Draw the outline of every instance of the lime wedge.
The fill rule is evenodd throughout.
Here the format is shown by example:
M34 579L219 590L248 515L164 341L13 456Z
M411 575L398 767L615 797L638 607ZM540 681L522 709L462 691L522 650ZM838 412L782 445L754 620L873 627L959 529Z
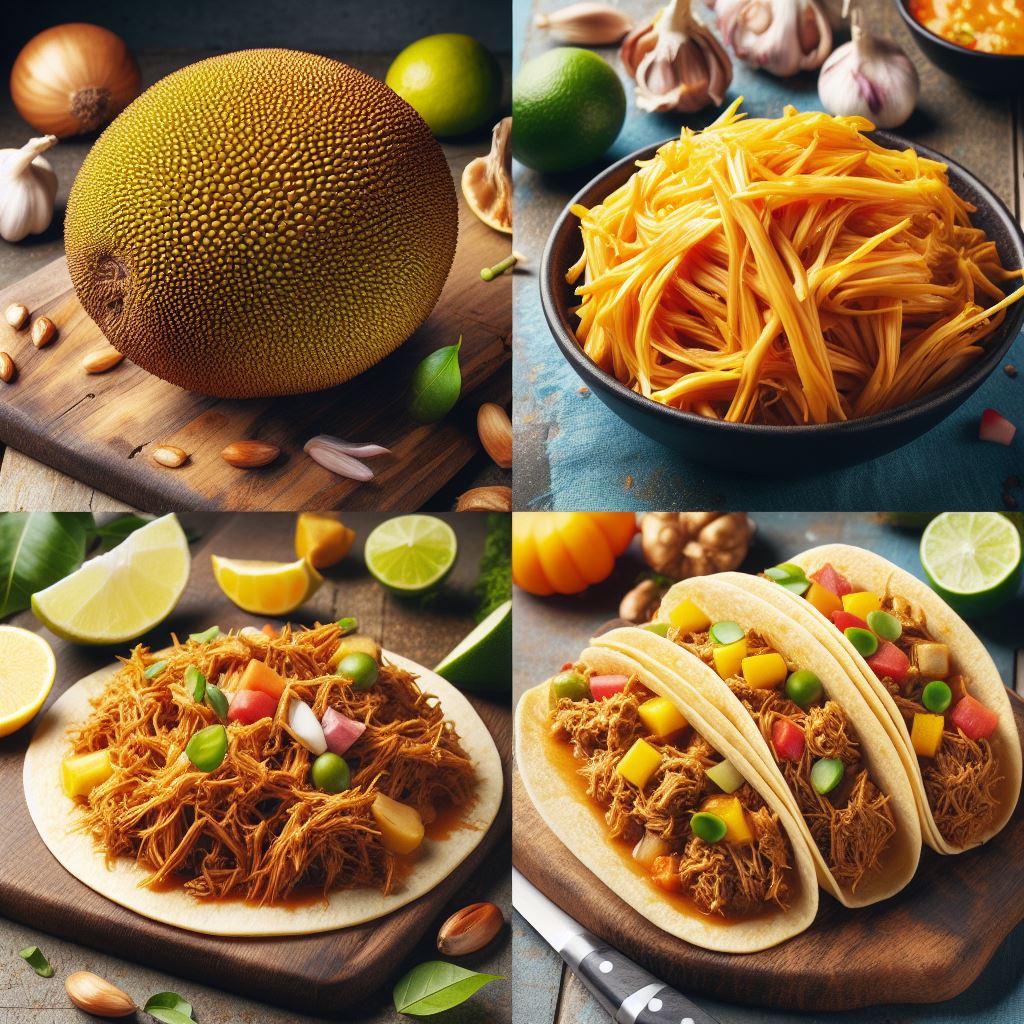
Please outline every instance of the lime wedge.
M1012 598L1018 590L1021 577L1021 537L1014 525L1005 516L995 512L945 512L933 519L922 536L920 548L921 562L931 587L964 617L979 617L994 611Z
M240 608L254 614L276 616L288 614L305 602L323 584L323 578L304 557L290 563L233 559L211 555L214 578L227 597Z
M132 534L111 551L87 561L79 570L32 596L32 611L55 634L73 642L96 645L120 643L134 639L156 626L172 612L181 597L189 578L190 557L187 539L175 515L169 514L153 521Z
M367 568L377 581L392 591L404 595L420 594L438 585L447 575L455 561L457 553L457 541L453 529L441 519L429 515L411 514L389 519L377 526L369 535L365 544L364 557Z
M52 649L42 636L19 627L0 625L0 738L26 725L41 707L50 691L55 677L55 659Z
M511 687L512 654L512 601L506 601L483 620L439 663L435 670L441 676L462 689L484 691L505 691Z

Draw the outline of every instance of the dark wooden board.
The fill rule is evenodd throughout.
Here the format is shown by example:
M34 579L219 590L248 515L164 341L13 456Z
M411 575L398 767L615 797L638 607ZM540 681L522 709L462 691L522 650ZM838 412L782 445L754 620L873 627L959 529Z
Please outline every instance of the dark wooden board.
M70 876L42 845L28 814L21 783L23 754L32 732L32 725L0 742L0 914L113 954L256 999L323 1016L349 1016L358 1002L393 979L399 964L428 928L437 926L440 911L485 863L489 872L503 869L487 855L502 843L511 826L510 780L511 715L506 696L490 699L467 695L491 731L502 757L506 787L501 812L479 847L448 879L427 895L380 921L319 935L251 940L217 938L164 926L111 903ZM460 557L448 581L449 599L427 609L389 597L362 571L361 543L379 517L357 514L345 518L360 534L356 549L306 606L290 618L298 623L355 614L363 630L380 638L386 646L428 665L435 664L472 626L472 589L483 541L484 516L448 516L460 539ZM223 627L261 624L262 619L239 611L224 598L211 577L208 554L284 559L290 555L294 516L256 514L230 517L196 516L185 518L201 535L193 547L192 580L175 614L142 642L164 644L170 630L185 634L217 622ZM113 660L114 649L77 648L43 632L55 649L59 674L46 706L76 680ZM29 612L12 619L13 624L42 629Z
M959 856L943 857L926 848L913 881L894 898L864 909L848 910L822 892L818 914L810 928L782 945L755 954L731 955L702 950L665 933L635 911L572 856L541 820L516 772L513 784L513 810L516 826L512 861L538 888L590 930L688 995L704 995L751 1005L797 1010L836 1011L883 1003L934 1003L959 994L975 980L1006 936L1024 917L1024 888L1021 884L1020 862L1024 841L1024 812L1019 804L1009 824L987 845ZM1010 694L1018 729L1024 734L1024 701Z
M84 355L107 342L77 301L63 257L0 292L0 309L21 301L36 315L48 315L60 329L57 341L39 352L32 347L27 328L17 332L0 318L0 350L12 355L19 372L12 384L0 385L0 441L140 509L237 510L358 508L407 511L421 506L480 451L475 422L476 410L485 401L510 404L511 274L484 283L478 272L508 255L511 239L487 227L473 215L459 191L459 241L455 261L437 306L423 325L396 353L347 384L318 394L230 402L187 392L125 361L105 374L87 375L80 364ZM459 406L439 424L417 425L405 414L405 393L414 367L430 352L461 337L463 388ZM327 472L302 452L303 443L320 432L385 445L394 455L374 460L375 480L360 484ZM231 468L218 454L229 442L254 437L280 445L283 455L272 465L252 472ZM160 442L178 445L191 455L185 466L174 470L155 465L147 454ZM487 150L486 141L445 147L456 184L467 161Z

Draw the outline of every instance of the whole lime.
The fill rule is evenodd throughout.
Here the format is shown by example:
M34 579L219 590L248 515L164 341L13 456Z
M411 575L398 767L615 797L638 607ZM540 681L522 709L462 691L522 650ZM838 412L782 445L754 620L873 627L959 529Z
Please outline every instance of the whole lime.
M512 145L513 155L526 166L544 172L567 171L587 165L601 157L614 141L623 126L626 109L625 91L614 69L598 55L588 50L574 47L561 47L552 49L522 65L513 85L513 118Z
M502 76L497 60L477 39L464 34L444 33L424 37L412 43L399 53L387 71L385 83L414 108L426 122L435 136L454 136L464 134L494 122L501 104Z

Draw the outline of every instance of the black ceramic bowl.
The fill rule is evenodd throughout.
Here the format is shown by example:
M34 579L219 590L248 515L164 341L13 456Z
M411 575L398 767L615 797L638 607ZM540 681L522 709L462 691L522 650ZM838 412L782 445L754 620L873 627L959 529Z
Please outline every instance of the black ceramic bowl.
M952 42L930 31L914 19L909 10L908 0L895 0L898 10L918 46L929 60L942 70L971 87L986 92L1015 92L1024 91L1024 55L995 54L969 49Z
M998 366L1024 325L1024 300L1011 306L998 330L988 337L984 355L954 382L916 401L882 413L838 423L786 426L722 422L660 404L638 394L598 367L580 348L574 335L575 319L569 310L579 302L564 277L581 250L578 219L569 212L571 204L596 205L630 177L638 159L650 159L663 142L633 153L602 172L578 193L557 219L544 250L540 278L541 297L545 318L562 353L589 388L610 409L641 432L692 459L721 468L736 468L758 475L817 472L836 466L866 461L904 445L930 429L960 406ZM952 188L978 209L971 221L995 241L1004 267L1024 268L1024 233L1000 200L970 172L940 154L881 130L870 136L887 148L914 148L924 157L946 162Z

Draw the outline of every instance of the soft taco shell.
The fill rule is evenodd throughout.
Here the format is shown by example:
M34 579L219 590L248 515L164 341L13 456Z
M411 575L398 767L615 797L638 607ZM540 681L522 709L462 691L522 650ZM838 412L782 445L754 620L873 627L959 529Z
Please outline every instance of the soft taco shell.
M794 818L739 746L718 735L702 718L699 709L637 662L613 650L590 647L579 658L600 674L636 675L648 689L675 702L694 729L732 763L779 818L793 853L794 900L786 910L776 910L746 921L728 921L681 910L622 861L627 855L607 834L599 809L569 785L551 757L551 745L558 742L551 737L547 685L542 684L524 693L516 710L515 734L517 766L526 790L542 818L566 847L605 885L660 929L694 945L721 952L748 953L766 949L788 939L807 928L816 916L818 897L814 867Z
M477 769L475 799L465 808L462 822L443 839L424 841L407 876L387 896L370 889L336 890L328 898L297 906L258 906L239 900L199 901L182 888L150 889L139 885L150 872L128 857L115 858L109 863L88 834L74 830L76 807L62 791L59 765L68 752L67 731L85 721L93 709L90 703L120 666L111 666L91 674L70 687L43 716L26 753L23 778L27 807L43 842L67 871L93 890L125 908L162 923L205 934L249 937L310 934L344 928L379 918L415 900L441 883L480 843L497 815L503 791L502 763L490 733L466 698L441 677L399 655L384 651L385 659L416 676L422 689L438 697L446 717L455 724L463 747Z

